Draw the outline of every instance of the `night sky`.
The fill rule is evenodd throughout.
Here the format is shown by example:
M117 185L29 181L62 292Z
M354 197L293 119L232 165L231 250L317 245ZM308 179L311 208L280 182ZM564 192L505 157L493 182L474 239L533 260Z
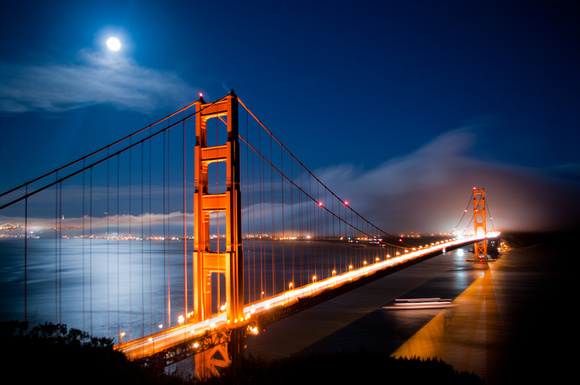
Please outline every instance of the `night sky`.
M474 186L485 189L496 230L570 230L580 214L580 156L578 152L580 112L580 9L575 1L244 1L38 1L4 2L0 12L0 152L4 161L0 171L0 192L54 169L141 128L196 100L202 91L207 102L223 97L232 89L289 150L339 196L351 202L353 208L389 232L450 231L461 216ZM109 36L118 36L123 47L117 52L109 51L104 43Z

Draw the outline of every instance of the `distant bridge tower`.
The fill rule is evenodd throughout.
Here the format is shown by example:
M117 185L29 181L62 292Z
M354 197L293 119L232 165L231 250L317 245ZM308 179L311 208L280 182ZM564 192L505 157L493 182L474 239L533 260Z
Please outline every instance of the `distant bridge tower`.
M474 212L473 216L475 236L485 236L487 235L486 227L486 214L485 193L484 189L480 189L474 188L473 193L473 208ZM474 259L475 261L486 262L488 261L487 246L487 238L484 238L481 242L476 242L474 248L475 254Z

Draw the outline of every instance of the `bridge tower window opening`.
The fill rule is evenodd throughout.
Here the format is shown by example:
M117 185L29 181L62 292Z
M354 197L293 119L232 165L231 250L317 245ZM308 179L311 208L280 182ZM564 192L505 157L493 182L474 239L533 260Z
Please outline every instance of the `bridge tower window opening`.
M226 166L225 162L212 162L208 164L207 174L208 172L208 181L215 181L208 184L208 193L213 194L223 194L227 189L227 182L226 178L227 174Z

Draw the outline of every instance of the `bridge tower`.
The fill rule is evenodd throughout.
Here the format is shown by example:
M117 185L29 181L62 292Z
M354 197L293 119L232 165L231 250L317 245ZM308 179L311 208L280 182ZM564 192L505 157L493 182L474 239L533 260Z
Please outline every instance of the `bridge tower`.
M194 205L194 249L193 253L194 293L194 320L199 322L211 317L213 308L212 299L212 274L225 275L226 303L227 320L231 326L232 338L241 334L235 327L237 321L243 318L243 264L241 224L240 161L238 131L238 100L232 89L231 94L216 103L205 103L202 97L196 108L195 182ZM210 216L211 212L224 212L226 221L226 251L210 250ZM208 165L218 162L226 162L226 182L225 191L209 194ZM227 125L227 140L225 144L208 146L207 123L211 119L218 119ZM204 366L212 362L214 351L209 351L196 358ZM239 349L239 337L229 343L228 349L235 355L235 351ZM209 370L206 368L199 368L196 363L196 370Z
M481 235L485 237L487 233L486 228L486 217L485 194L484 189L473 188L473 207L474 213L473 217L474 225L474 231L476 236ZM480 242L476 242L474 248L475 254L474 259L475 261L486 262L488 261L487 250L487 237Z

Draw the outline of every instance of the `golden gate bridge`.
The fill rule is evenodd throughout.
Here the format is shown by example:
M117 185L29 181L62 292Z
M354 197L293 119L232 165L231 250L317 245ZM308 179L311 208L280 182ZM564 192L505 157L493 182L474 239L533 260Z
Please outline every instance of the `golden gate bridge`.
M156 122L68 164L0 195L1 246L4 251L2 291L4 315L22 319L38 318L48 322L63 323L112 338L130 359L163 365L194 355L197 375L206 376L242 352L246 333L258 333L265 325L383 275L456 247L475 243L475 262L484 263L494 260L488 256L488 242L497 240L499 233L486 231L486 218L489 211L484 189L474 188L456 230L468 212L474 213L464 235L449 237L428 243L408 243L378 228L329 189L291 153L233 92L210 104L201 99Z

